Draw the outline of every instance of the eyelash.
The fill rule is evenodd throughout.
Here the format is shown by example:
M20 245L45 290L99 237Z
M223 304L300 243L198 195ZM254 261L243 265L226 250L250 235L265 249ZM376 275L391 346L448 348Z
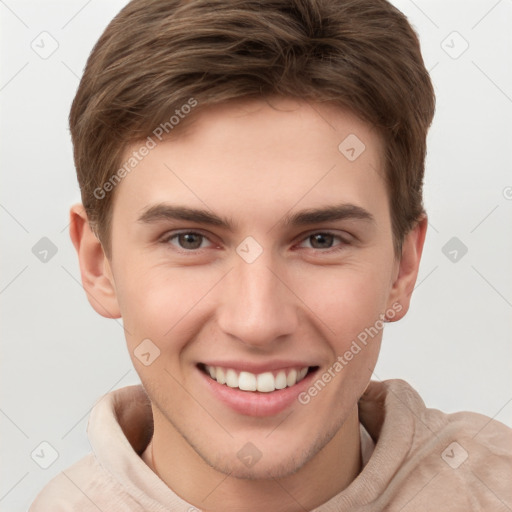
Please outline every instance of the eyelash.
M329 254L343 250L346 246L351 244L341 236L328 230L324 231L314 231L304 236L304 235L299 239L297 245L309 239L315 235L324 235L331 236L339 241L338 245L324 249L306 248L326 254ZM207 240L211 243L213 243L208 236L198 231L181 231L165 235L160 241L163 245L170 245L171 240L176 239L181 235L197 235ZM186 249L175 246L177 251L183 254L196 254L206 248L190 249Z

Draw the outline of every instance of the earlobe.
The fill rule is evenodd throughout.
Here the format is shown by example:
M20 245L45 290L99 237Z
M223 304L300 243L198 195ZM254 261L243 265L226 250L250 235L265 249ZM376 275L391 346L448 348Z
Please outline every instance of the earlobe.
M78 255L82 282L85 292L90 303L97 313L107 318L117 318L121 316L114 285L112 274L102 246L97 237L90 227L85 209L82 204L75 204L70 211L70 237Z
M425 214L417 223L411 231L405 236L402 247L402 252L400 260L397 265L398 267L396 277L392 287L388 303L388 307L394 310L396 314L389 318L388 321L396 321L404 317L409 308L411 298L417 278L425 239L428 222L427 216Z

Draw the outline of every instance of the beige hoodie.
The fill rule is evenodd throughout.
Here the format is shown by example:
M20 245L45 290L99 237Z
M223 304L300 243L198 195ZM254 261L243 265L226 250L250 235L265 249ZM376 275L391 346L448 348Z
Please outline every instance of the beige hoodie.
M512 511L512 430L501 423L479 414L464 412L448 415L434 409L427 409L418 394L404 381L390 380L371 383L359 404L364 466L357 478L342 492L317 508L314 512L340 512L353 511L376 512L429 512ZM127 387L111 392L98 401L91 413L88 426L88 433L93 452L55 477L38 495L28 512L126 512L130 511L173 512L194 512L198 510L175 494L150 468L145 462L152 429L151 409L141 385ZM375 444L365 436L367 430Z

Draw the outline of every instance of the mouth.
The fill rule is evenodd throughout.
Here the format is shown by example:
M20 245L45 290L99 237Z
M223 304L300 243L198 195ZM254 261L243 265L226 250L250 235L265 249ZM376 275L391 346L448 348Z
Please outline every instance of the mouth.
M306 366L302 363L280 362L276 361L265 365L254 365L242 363L217 362L201 363L197 364L198 373L204 386L204 393L222 406L226 406L236 413L244 416L261 417L271 417L282 413L297 404L297 397L310 386L314 375L318 370L320 366Z
M197 366L201 371L211 379L221 385L247 392L266 393L273 393L287 388L291 388L295 386L309 375L317 370L318 366L305 366L291 367L258 373L254 373L221 366L208 365L201 363Z

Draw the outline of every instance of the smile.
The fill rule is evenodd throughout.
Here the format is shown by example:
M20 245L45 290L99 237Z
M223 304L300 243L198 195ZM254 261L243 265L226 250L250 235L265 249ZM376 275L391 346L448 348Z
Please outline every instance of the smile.
M246 371L238 371L234 369L217 366L202 365L202 369L206 373L214 380L218 383L231 388L238 388L239 390L266 393L268 393L294 386L306 377L311 367L288 368L274 371L268 371L257 374Z
M320 366L306 366L305 362L279 361L275 360L264 363L257 363L238 361L210 361L196 364L197 371L204 386L205 393L213 398L215 402L228 407L240 415L264 417L274 416L297 404L297 396L307 388Z

